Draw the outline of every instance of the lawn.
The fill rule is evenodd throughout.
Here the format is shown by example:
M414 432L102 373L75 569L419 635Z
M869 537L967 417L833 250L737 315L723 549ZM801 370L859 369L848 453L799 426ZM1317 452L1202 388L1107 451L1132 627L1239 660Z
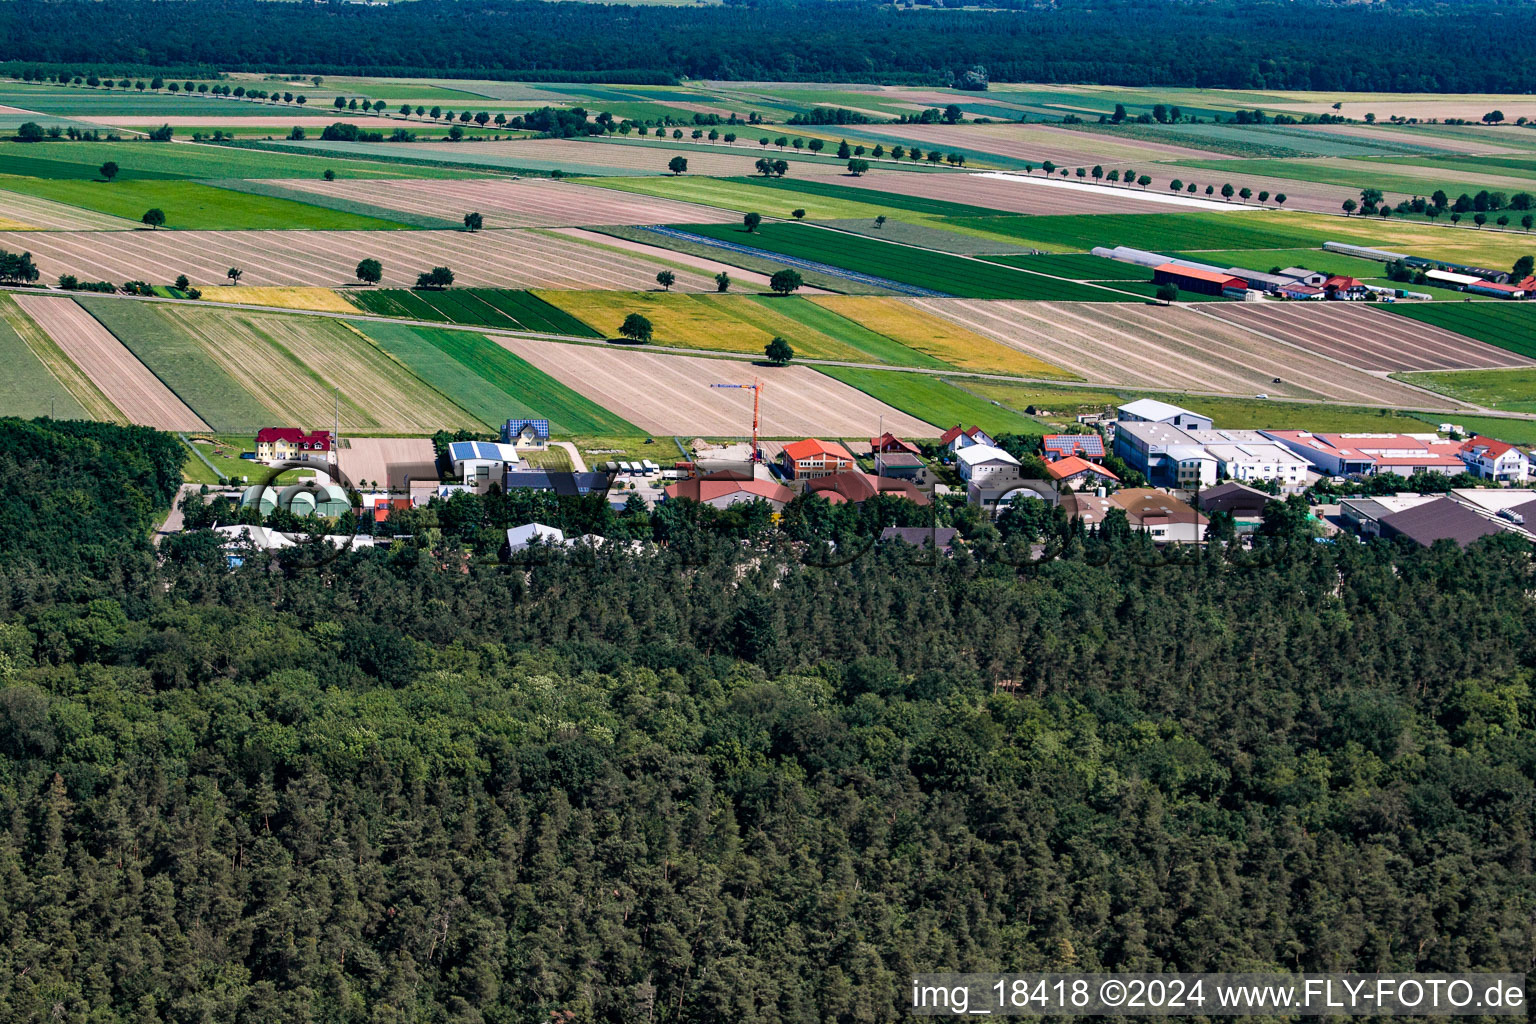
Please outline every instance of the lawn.
M1038 255L1005 255L988 257L989 261L1044 274L1082 281L1150 281L1153 275L1150 268L1086 254Z
M484 336L466 331L452 331L374 323L359 324L370 337L439 390L454 396L458 403L489 424L498 424L511 415L548 418L553 429L561 433L644 434L640 429L596 404ZM452 365L442 365L446 356Z
M27 418L52 415L60 419L80 419L89 418L84 408L5 319L0 318L0 415Z
M1043 426L1041 422L995 404L934 375L858 368L832 367L816 367L819 371L857 389L886 404L936 425L945 426L963 422L967 426L975 424L992 433L1003 432L1038 433Z
M61 141L36 144L0 142L0 172L44 178L97 179L99 167L108 160L120 164L119 179L156 178L209 179L234 178L292 178L319 177L325 169L333 169L339 178L455 177L459 175L415 168L403 169L386 163L364 160L327 160L254 148L193 143L109 142L82 142ZM181 128L177 134L188 135L190 130Z
M816 304L844 316L929 357L959 369L1024 376L1074 378L1073 374L1008 346L965 329L894 298L855 296L825 296L814 299Z
M399 222L328 209L289 200L236 192L192 181L142 178L108 182L73 179L32 179L19 186L25 192L46 199L129 219L137 223L148 209L157 208L165 212L165 228L220 230L249 229L311 229L340 230L401 229L409 226Z
M1427 323L1494 345L1527 357L1536 358L1536 305L1486 302L1436 302L1415 304L1396 303L1383 307L1391 312Z
M1536 367L1522 369L1442 371L1395 374L1395 378L1474 404L1507 411L1524 412L1536 412Z
M218 430L231 431L259 428L281 412L283 405L271 396L254 394L228 373L210 356L203 343L164 315L161 305L78 293L75 300L112 333L206 423Z
M740 225L681 225L679 229L734 245L817 262L953 296L978 298L1047 299L1058 301L1115 301L1118 297L1101 289L1059 281L964 257L903 246L861 236L799 224L770 223L749 234Z

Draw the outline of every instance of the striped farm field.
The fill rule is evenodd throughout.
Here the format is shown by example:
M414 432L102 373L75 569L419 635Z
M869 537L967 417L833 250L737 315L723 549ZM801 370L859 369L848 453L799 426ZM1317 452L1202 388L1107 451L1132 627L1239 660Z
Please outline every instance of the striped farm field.
M1107 188L1090 192L1044 187L1034 187L1004 178L994 178L976 174L920 174L898 173L839 178L839 184L851 190L944 200L997 212L1045 216L1144 213L1150 204L1132 189L1111 190ZM878 205L884 199L872 198L864 201Z
M892 244L867 237L800 224L767 223L751 234L739 225L685 225L681 230L729 244L821 263L943 294L985 298L1045 299L1087 301L1124 301L1124 296L1089 286L1051 279L960 256Z
M572 288L638 290L654 287L659 264L635 254L616 252L541 231L488 231L473 234L461 231L360 232L294 231L0 233L0 249L31 251L44 279L72 273L84 279L170 281L185 273L195 285L223 283L229 267L240 267L244 285L343 287L355 283L355 266L366 257L382 261L385 286L410 287L418 274L435 266L447 266L454 272L456 285L498 288ZM714 281L704 274L678 269L675 288L691 291L714 291Z
M55 375L4 315L0 315L0 415L27 418L52 415L62 419L91 418L66 386Z
M383 349L441 392L453 395L457 403L493 428L510 416L549 418L552 428L561 433L635 434L643 431L540 370L496 342L478 333L369 322L363 329Z
M646 198L610 189L601 189L550 179L485 178L429 181L352 179L348 180L293 179L271 182L285 187L413 214L439 217L458 222L468 212L480 212L487 228L547 227L593 225L640 225L681 221L737 221L739 213L660 198Z
M24 313L10 294L0 294L0 326L15 336L68 394L68 398L61 394L57 408L61 412L70 406L69 398L82 411L85 417L109 422L126 423L127 418L81 368L38 323ZM51 389L39 397L46 399L52 394Z
M206 286L201 289L203 301L286 308L299 310L350 313L356 308L341 295L329 289L315 287L243 286Z
M1075 375L1052 364L964 328L902 300L875 296L826 296L813 299L815 303L948 365L960 369L1025 376L1071 378Z
M932 375L849 367L818 367L819 371L903 412L943 427L956 424L977 425L990 432L1039 433L1043 424L1010 409L996 405L967 390L965 384Z
M918 299L913 304L1080 375L1085 380L1114 385L1249 395L1262 393L1308 399L1327 399L1362 404L1422 406L1423 394L1386 379L1280 343L1192 308L1120 304L1035 303Z
M171 317L168 305L94 295L81 295L76 300L203 420L216 430L235 431L260 426L284 411L264 387L247 388L240 378L232 375L194 334L184 329Z
M489 289L451 289L440 291L392 289L370 290L346 292L348 299L358 307L371 314L471 326L480 326L510 330L571 335L579 337L599 337L597 333L581 321L526 291Z
M1397 303L1387 308L1392 313L1468 337L1528 358L1536 359L1536 305L1528 304L1519 305L1500 303L1448 303L1437 302L1420 304Z
M1053 254L1049 255L1010 255L988 256L989 261L1045 274L1083 281L1151 281L1152 269L1119 261L1086 254Z
M17 230L125 230L141 227L138 222L46 199L25 191L29 178L0 177L0 218Z
M736 361L650 352L635 348L564 344L514 338L497 339L505 348L617 415L651 433L716 436L742 436L750 433L753 397L749 391L711 388L710 383L738 383L758 378L766 384L761 398L762 434L767 437L860 436L872 434L883 417L886 429L910 437L936 437L940 428L886 405L806 366L762 367Z
M28 178L25 190L38 197L134 222L150 207L164 211L166 229L275 229L360 230L400 229L408 226L392 220L325 208L287 199L233 191L194 181L174 179L123 179L110 182L89 180Z
M1395 317L1364 304L1342 303L1234 303L1209 312L1211 316L1367 370L1394 371L1468 369L1531 365L1534 361L1508 351L1408 317Z
M205 430L209 426L105 328L74 300L61 297L24 295L16 297L16 302L23 312L37 323L130 422L165 430Z

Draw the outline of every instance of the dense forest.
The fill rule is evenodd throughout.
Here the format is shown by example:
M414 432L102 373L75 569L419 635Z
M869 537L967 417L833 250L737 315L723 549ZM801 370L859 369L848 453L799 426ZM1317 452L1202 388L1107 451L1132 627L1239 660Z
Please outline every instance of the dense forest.
M65 456L125 458L156 443L133 430L8 422L5 449L26 475L0 502L0 759L0 1020L24 1022L876 1022L900 1017L906 975L925 969L1531 970L1536 938L1536 702L1530 687L1536 640L1529 547L1504 534L1468 548L1316 543L1277 503L1253 551L1165 559L1127 537L1071 545L1057 561L1027 569L963 552L948 560L883 548L840 565L812 565L792 540L714 537L644 555L547 552L516 567L453 559L430 536L324 562L258 557L231 571L207 532L166 540L158 560L144 542L145 512L173 493L147 461L124 472L139 487L83 489L81 475L51 473Z
M281 72L647 82L679 77L719 79L950 83L974 64L983 64L994 81L1283 89L1451 92L1525 91L1536 78L1536 8L1478 0L1446 5L1400 0L1371 4L1250 0L1150 4L1119 0L1071 0L1018 10L965 11L856 2L773 0L694 8L529 2L525 0L429 0L384 6L208 0L186 8L152 0L16 0L0 5L0 60L108 68L116 63Z

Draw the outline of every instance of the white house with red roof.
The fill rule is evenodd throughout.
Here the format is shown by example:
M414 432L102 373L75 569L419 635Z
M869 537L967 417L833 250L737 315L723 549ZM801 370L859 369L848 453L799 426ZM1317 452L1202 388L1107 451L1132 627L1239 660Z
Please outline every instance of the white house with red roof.
M1094 487L1109 484L1117 484L1120 480L1114 473L1079 456L1073 455L1050 462L1046 466L1047 474L1059 484L1065 484L1077 489L1086 486Z
M1527 455L1511 444L1478 435L1468 440L1462 444L1458 453L1468 472L1481 478L1508 483L1524 482L1530 477L1530 463Z
M260 429L256 436L256 459L265 462L314 462L329 463L333 461L333 445L329 431L306 433L298 428L269 427Z
M957 424L940 436L940 445L948 448L952 451L957 452L964 448L974 445L984 445L990 447L995 447L995 440L978 426L973 425L967 429Z
M781 460L785 472L793 479L814 479L854 468L854 458L841 444L816 439L808 439L784 445Z

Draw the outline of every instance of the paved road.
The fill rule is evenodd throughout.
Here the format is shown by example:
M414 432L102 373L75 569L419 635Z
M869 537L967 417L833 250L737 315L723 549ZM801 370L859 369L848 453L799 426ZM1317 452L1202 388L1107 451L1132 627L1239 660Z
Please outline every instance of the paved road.
M158 546L164 537L172 534L179 533L183 529L184 515L181 505L182 501L190 494L200 491L201 484L183 484L178 491L171 510L162 524L155 532L153 539L153 543Z

